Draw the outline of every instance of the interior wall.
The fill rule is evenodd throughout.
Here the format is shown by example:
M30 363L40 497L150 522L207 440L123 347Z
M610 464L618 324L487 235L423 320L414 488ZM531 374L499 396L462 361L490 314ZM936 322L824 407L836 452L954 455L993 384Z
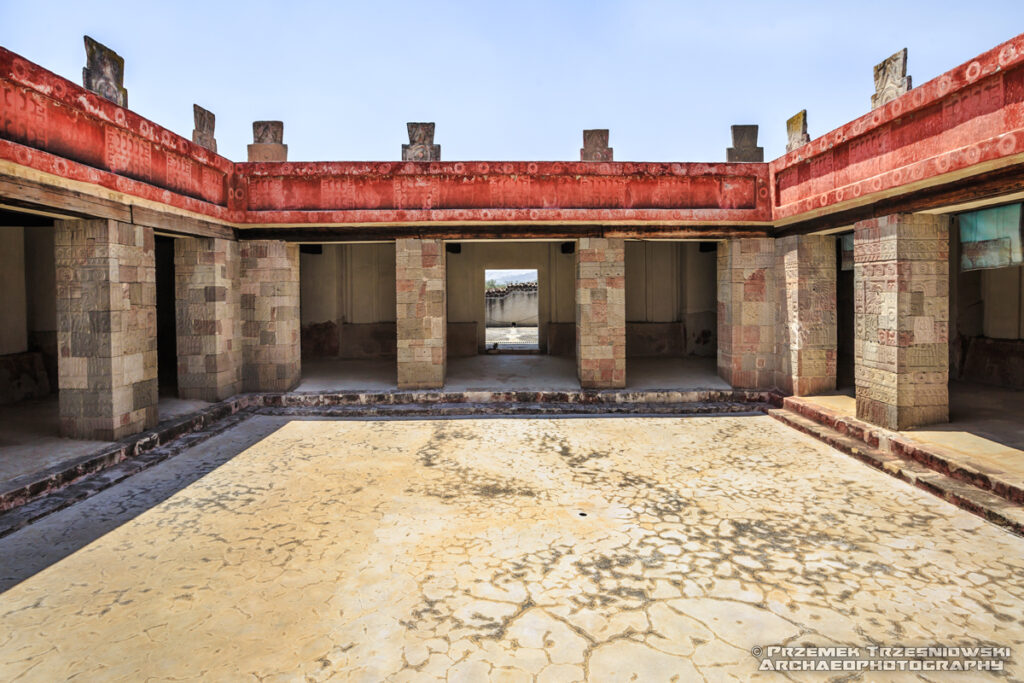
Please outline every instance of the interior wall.
M1018 266L961 272L960 261L960 242L958 232L954 230L951 235L950 264L950 309L955 316L950 336L950 378L1024 390L1024 267Z
M484 311L484 271L490 269L536 269L538 282L538 333L542 353L572 355L575 342L575 253L562 254L562 242L460 242L460 254L447 253L447 320L449 324L449 355L471 355L483 349L486 326Z
M55 228L51 225L25 228L24 233L26 310L27 316L26 324L29 350L40 352L51 391L56 391L58 383L57 365L56 267L54 238Z
M540 352L558 355L572 355L575 343L575 253L562 253L562 242L460 242L460 253L447 253L448 348L450 356L472 355L483 349L485 342L485 271L489 269L536 269L538 273L538 329Z
M687 355L714 356L716 351L716 251L701 252L699 242L645 241L627 241L625 245L627 345L627 357L658 356L675 357Z
M1024 339L1024 268L1018 266L981 271L981 292L983 303L983 314L982 331L984 336L996 339Z
M0 356L25 352L28 348L25 267L24 227L0 227Z
M323 244L319 254L300 253L300 288L301 328L303 357L378 358L396 356L396 340L395 243L354 243L350 244Z

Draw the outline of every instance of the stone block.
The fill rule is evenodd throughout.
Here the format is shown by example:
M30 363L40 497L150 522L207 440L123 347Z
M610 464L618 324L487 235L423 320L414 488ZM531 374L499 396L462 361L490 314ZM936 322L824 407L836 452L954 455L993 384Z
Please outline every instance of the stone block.
M854 242L856 387L858 417L891 429L902 429L948 419L948 282L949 219L945 216L897 214L859 222L855 227Z
M398 387L404 389L423 389L444 387L447 354L446 349L447 316L445 251L442 240L398 239L396 243L396 297L397 367Z
M592 129L583 131L583 147L580 151L580 157L581 161L613 161L613 149L609 147L609 129Z
M577 245L576 322L578 377L583 388L623 388L626 380L625 367L626 330L625 315L625 255L624 240L615 238L580 238Z
M764 149L757 145L758 125L731 125L732 146L727 149L727 162L764 162Z
M84 41L87 58L87 64L83 69L83 87L122 107L128 107L127 90L123 87L124 67L124 59L114 51L88 36L84 36Z
M775 253L774 240L767 238L743 238L719 243L717 265L717 306L718 370L721 377L736 388L767 389L774 387L777 362L775 350Z
M903 48L876 65L873 71L875 92L871 97L871 110L882 106L904 94L912 88L912 79L907 74L907 49Z
M299 266L298 245L269 240L242 241L239 245L240 268L238 293L241 324L242 391L283 391L293 388L300 378L301 368L301 344L299 332Z
M790 152L803 146L810 142L807 125L807 110L802 110L787 121L787 142L786 151Z
M175 240L175 283L179 397L212 401L222 400L241 391L242 346L234 341L241 333L239 246L237 241L214 238L193 238Z
M77 288L58 287L58 380L60 388L60 422L64 435L77 438L115 439L156 426L156 332L155 293L149 286L156 281L152 229L108 220L56 222L57 282L77 282ZM81 263L84 256L90 260L88 264Z
M283 121L254 121L253 126L254 142L247 147L249 162L280 162L287 161L287 145L283 144Z
M439 161L441 157L440 145L433 144L435 128L435 122L408 122L407 127L409 139L409 144L402 144L402 161Z
M194 118L194 129L192 135L193 142L215 153L217 152L217 144L214 136L215 132L215 115L197 104L193 104Z

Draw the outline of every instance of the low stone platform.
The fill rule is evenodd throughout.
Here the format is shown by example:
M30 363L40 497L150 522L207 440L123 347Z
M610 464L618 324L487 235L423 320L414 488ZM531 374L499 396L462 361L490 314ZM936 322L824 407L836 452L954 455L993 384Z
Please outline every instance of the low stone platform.
M798 430L813 436L835 448L913 485L928 491L962 508L1007 528L1020 535L1024 535L1024 502L1019 485L1001 472L985 471L953 456L949 450L914 440L900 433L888 431L822 406L804 398L786 397L782 407L768 410L769 415Z
M871 448L880 450L894 457L912 460L942 474L985 490L1016 504L1024 504L1024 453L1015 452L1021 456L1021 461L1017 466L1004 462L1001 466L991 461L986 461L979 455L959 452L949 445L945 446L922 438L915 438L915 432L895 432L881 428L824 405L814 398L788 397L782 402L785 409L799 414L831 429L860 441ZM980 450L984 443L978 438L974 450ZM948 434L946 442L953 442L953 434Z

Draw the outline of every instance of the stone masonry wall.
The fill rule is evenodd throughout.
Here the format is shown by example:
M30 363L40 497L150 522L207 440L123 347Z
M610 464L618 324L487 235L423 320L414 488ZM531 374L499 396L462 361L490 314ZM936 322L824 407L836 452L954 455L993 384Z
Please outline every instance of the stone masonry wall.
M856 395L857 417L890 429L901 429L948 420L949 234L949 217L918 214L898 214L856 223L854 240Z
M624 240L619 238L579 238L577 247L576 300L576 348L578 375L581 387L600 389L625 387L626 377L625 270L625 255Z
M775 241L778 293L776 305L777 323L777 360L776 387L784 392L799 396L815 394L835 389L837 364L836 271L835 237L823 235L786 236Z
M770 238L744 238L719 242L717 271L718 281L718 372L723 379L735 388L754 389L774 388L776 363L776 312L773 294L773 273L775 258L774 240Z
M180 398L219 401L240 392L242 388L242 343L240 337L239 245L236 241L212 238L175 239L175 286L178 364L178 390Z
M447 317L445 248L442 240L398 239L396 243L396 310L397 332L397 375L399 389L426 389L443 387L446 373L446 323Z
M157 404L156 289L153 229L110 220L56 221L55 244L57 286L59 405L61 432L67 437L112 440L154 427L158 422Z
M271 240L254 240L240 242L240 304L242 327L242 391L284 391L292 389L301 379L300 323L299 245Z

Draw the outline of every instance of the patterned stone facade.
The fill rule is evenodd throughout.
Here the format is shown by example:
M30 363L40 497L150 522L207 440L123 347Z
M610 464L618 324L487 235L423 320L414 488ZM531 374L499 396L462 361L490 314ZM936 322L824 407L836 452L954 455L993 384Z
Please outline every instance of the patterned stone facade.
M626 380L625 269L625 244L622 238L580 238L577 245L576 276L576 350L578 374L581 387L595 389L624 388Z
M875 109L882 106L904 94L912 88L912 79L907 74L907 49L903 48L878 64L874 68L874 76L875 92L871 97L871 108Z
M240 392L242 385L242 351L240 338L239 245L236 241L214 238L193 238L175 240L175 287L178 365L178 394L180 398L219 401Z
M777 323L777 360L776 387L784 392L800 396L835 390L837 365L836 268L835 237L823 235L785 236L775 241L778 294L776 305Z
M397 381L399 389L430 389L444 387L447 351L446 344L447 304L446 297L446 265L444 242L436 239L397 239L396 244L396 311L397 333Z
M802 110L795 115L787 120L787 144L786 149L787 153L802 147L810 142L807 125L807 110Z
M948 217L920 214L898 214L856 223L854 245L856 392L857 417L890 429L901 429L948 420L949 222Z
M215 137L215 115L197 104L193 105L195 127L192 134L193 142L215 153L217 152L217 145Z
M254 121L253 126L254 143L247 146L248 162L270 162L287 161L288 146L283 143L283 121Z
M717 271L718 283L717 305L718 325L718 349L717 362L719 375L734 388L767 389L775 386L776 355L775 304L773 300L773 269L775 258L775 241L770 238L743 238L718 243Z
M583 131L583 146L580 151L580 161L613 161L613 149L609 147L609 136L610 134L608 129L592 129Z
M410 143L402 145L402 161L438 161L442 158L440 145L433 144L435 129L435 122L408 122L407 127Z
M242 327L242 391L283 391L292 389L299 382L301 370L300 341L299 245L272 240L255 240L240 242L240 304Z
M83 221L56 221L55 238L58 334L59 410L62 435L76 438L113 440L157 425L156 289L153 229L102 219Z
M84 36L84 42L87 55L87 64L83 69L83 86L87 89L122 107L128 107L127 90L123 87L124 65L124 59L111 49L88 36Z
M764 162L764 148L757 145L759 125L731 125L732 146L726 149L727 162Z

